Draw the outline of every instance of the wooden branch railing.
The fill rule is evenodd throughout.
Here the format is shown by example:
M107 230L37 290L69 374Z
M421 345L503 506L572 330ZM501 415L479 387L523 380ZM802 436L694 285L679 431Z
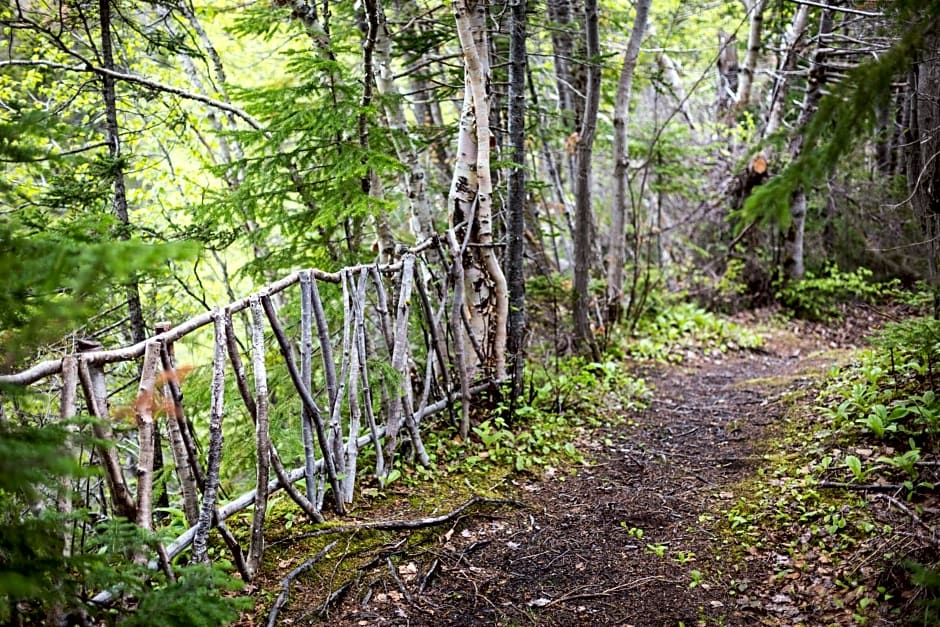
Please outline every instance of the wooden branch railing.
M162 523L154 518L155 460L166 452L174 463L176 483L163 489L173 492L172 506L182 511L189 529L156 553L164 563L192 545L192 561L207 562L210 530L218 528L244 578L252 578L262 565L268 496L282 488L314 524L324 521L322 509L327 494L337 516L353 501L362 447L374 448L373 476L384 483L394 468L399 441L407 438L420 464L430 464L421 433L422 419L462 400L465 431L468 399L493 383L468 384L461 343L463 320L447 319L464 308L461 293L451 294L448 285L459 285L448 273L442 283L428 284L432 267L421 255L436 244L436 259L450 264L437 240L430 240L401 253L397 264L350 266L332 274L315 269L295 272L256 293L178 324L157 323L155 335L134 345L109 350L94 345L77 354L43 362L21 372L0 376L0 384L28 386L61 373L60 416L65 419L78 413L77 386L82 386L87 414L95 417L94 434L98 442L122 442L121 457L116 446L98 445L93 461L104 469L111 514L123 517L150 531ZM271 436L270 363L275 353L267 349L272 339L296 396L298 435L304 462L300 468L286 470ZM224 449L234 445L225 442L226 416L240 400L254 427L254 439L234 443L238 446L252 445L255 455L254 488L229 502L221 504ZM181 379L174 355L174 344L211 323L213 330L209 407L184 409ZM136 434L115 435L110 426L109 385L104 366L122 362L138 366L125 369L140 374L132 407ZM284 325L272 295L299 284L299 325ZM224 525L227 517L254 504L246 552ZM342 328L332 322L317 285L327 283L339 285ZM250 316L244 344L237 337L232 316L243 311ZM207 422L198 431L206 435L204 459L198 452L197 437L187 413ZM225 399L226 373L234 375L237 400ZM250 346L250 380L239 345ZM313 356L318 350L321 364L317 371ZM130 449L133 463L121 465ZM416 321L424 332L409 333ZM411 307L414 293L420 298L419 307ZM381 359L388 367L369 367ZM304 491L293 485L305 478ZM297 327L299 338L286 331ZM163 408L155 401L162 394Z

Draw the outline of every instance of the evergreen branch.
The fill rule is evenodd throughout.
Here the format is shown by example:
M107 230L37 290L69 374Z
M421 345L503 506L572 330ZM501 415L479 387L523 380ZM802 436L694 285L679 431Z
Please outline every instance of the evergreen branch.
M903 73L921 45L925 34L940 22L940 3L932 6L930 12L920 21L908 29L888 52L875 60L857 67L838 83L834 92L823 97L816 112L806 125L798 131L803 139L803 147L799 155L784 168L781 173L756 188L736 215L741 221L738 228L752 221L757 221L763 224L774 223L786 230L790 223L790 202L792 194L801 187L808 189L813 187L839 164L844 156L857 145L858 140L873 126L877 108L889 97L893 78Z
M162 92L172 94L185 99L195 101L227 112L241 119L254 129L259 130L263 129L262 123L242 109L226 102L137 75L106 68L89 63L74 65L38 59L13 59L0 62L0 67L19 66L46 67L70 72L95 74L101 76L109 76L122 81L139 85Z

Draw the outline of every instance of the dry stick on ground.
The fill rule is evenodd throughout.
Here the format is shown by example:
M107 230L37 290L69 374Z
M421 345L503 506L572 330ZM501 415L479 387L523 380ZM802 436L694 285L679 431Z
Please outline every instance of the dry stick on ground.
M422 518L413 520L402 520L374 521L348 525L338 526L316 530L281 540L272 545L298 541L325 535L347 533L366 530L387 531L420 529L435 526L452 521L460 516L468 509L476 505L510 505L516 507L525 507L522 503L509 499L493 499L475 496L451 512L440 516Z
M288 602L291 584L301 575L307 571L326 556L329 552L339 541L335 540L290 572L281 582L282 589L271 609L267 623L268 627L273 627L276 623L277 617L280 611Z
M884 494L875 494L873 498L886 501L895 508L909 516L912 520L928 534L926 537L919 534L917 536L926 539L936 547L939 543L937 536L937 530L931 527L922 520L919 516L900 500L892 496Z
M234 329L231 316L227 314L226 319L227 336L229 359L235 376L237 387L253 421L257 421L257 407L254 399L248 387L247 378L234 336ZM273 444L270 442L271 462L281 486L293 501L315 522L320 523L324 520L316 505L304 496L293 484ZM315 474L315 464L312 472L308 466L308 474Z
M321 414L306 384L302 381L300 373L297 368L289 342L278 319L269 296L265 295L260 299L279 346L282 355L286 363L290 377L299 395L304 406L313 418L316 432L323 455L323 465L333 491L337 514L344 515L345 511L342 495L333 460L328 444Z

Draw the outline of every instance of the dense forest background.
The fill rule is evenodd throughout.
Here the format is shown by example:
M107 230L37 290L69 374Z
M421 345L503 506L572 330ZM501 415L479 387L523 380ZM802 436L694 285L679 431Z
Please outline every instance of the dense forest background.
M17 460L4 467L5 524L18 525L21 511L45 512L59 490L58 514L82 533L83 551L74 554L55 543L39 550L49 578L63 562L86 573L81 595L119 584L73 561L98 549L83 534L95 525L88 512L121 519L116 477L144 458L136 430L147 424L155 497L122 512L139 525L112 529L112 549L132 537L152 548L152 499L165 526L186 489L170 472L169 425L141 418L140 394L168 385L167 398L187 401L196 445L212 449L210 419L226 385L231 399L242 393L247 409L231 410L229 439L258 445L229 447L208 483L231 495L267 482L267 437L276 442L282 459L314 462L312 425L302 441L286 437L296 413L313 413L312 398L290 408L275 399L298 382L290 358L301 332L289 321L284 339L275 313L345 321L320 336L322 352L336 351L340 383L329 365L306 365L307 388L329 388L325 422L339 425L319 457L328 486L306 492L311 517L320 515L324 494L353 493L327 462L359 411L335 401L344 376L364 407L390 413L385 465L374 460L379 481L395 480L398 414L432 406L434 398L464 400L453 425L468 436L472 389L490 387L479 407L516 403L527 386L526 359L572 354L595 360L640 332L643 321L679 299L722 313L776 303L801 316L824 317L824 295L885 281L937 295L937 238L940 209L940 4L933 2L591 0L410 2L220 1L7 0L0 9L4 45L0 51L0 372L4 373L0 415L11 460L35 456L36 471L19 477ZM24 392L16 373L64 355L139 344L143 363L130 361L107 371L113 385L96 406L95 375L79 372L86 402L63 414L67 427L55 427L53 400L67 387L65 371ZM254 348L255 399L219 375L227 336L229 355ZM177 342L172 360L148 349L155 335L204 314L216 328ZM77 592L60 583L35 587L20 572L11 598L50 595L41 612L63 612ZM264 290L305 267L326 273L316 297ZM262 383L265 314L285 358ZM193 499L179 525L210 527L215 491L204 514ZM401 418L409 455L424 461L416 422ZM61 475L86 491L73 507L61 508ZM87 427L108 406L127 428ZM227 326L219 309L255 291L265 296L228 311ZM41 452L63 447L79 452L72 464ZM362 269L374 265L402 275L388 283ZM116 459L105 484L86 473ZM144 572L149 547L125 555ZM369 395L366 364L385 379ZM241 575L250 576L261 558L253 548ZM30 609L5 603L0 621ZM34 522L58 530L64 519L37 517ZM18 534L32 544L38 529L22 527ZM178 581L164 562L166 581Z

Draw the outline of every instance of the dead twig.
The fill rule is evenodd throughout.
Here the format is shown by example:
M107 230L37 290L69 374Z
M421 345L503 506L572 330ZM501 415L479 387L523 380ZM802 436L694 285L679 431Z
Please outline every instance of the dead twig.
M895 497L884 494L878 494L873 496L875 498L886 501L896 509L907 515L913 522L927 533L927 537L925 539L935 546L938 544L936 530L923 521L919 516L904 503ZM919 533L918 537L923 537Z
M841 489L853 491L860 491L883 492L887 493L898 492L904 489L904 485L894 484L860 484L824 481L818 483L817 487L825 489Z
M591 593L569 593L555 599L546 604L539 606L545 608L569 601L576 600L607 597L616 592L637 587L651 581L658 581L669 582L670 580L661 576L650 576L617 585L602 591ZM583 589L588 586L580 588Z
M493 499L476 496L449 513L440 516L423 518L414 520L398 520L366 522L352 525L345 525L320 529L281 540L271 545L272 546L289 542L293 542L325 535L349 533L366 530L388 531L420 529L439 525L454 520L467 510L477 505L510 505L516 507L524 507L523 503L508 499Z
M281 591L272 607L267 623L268 627L274 627L278 614L288 601L291 584L302 574L308 570L327 555L339 541L335 540L290 572L281 582Z

